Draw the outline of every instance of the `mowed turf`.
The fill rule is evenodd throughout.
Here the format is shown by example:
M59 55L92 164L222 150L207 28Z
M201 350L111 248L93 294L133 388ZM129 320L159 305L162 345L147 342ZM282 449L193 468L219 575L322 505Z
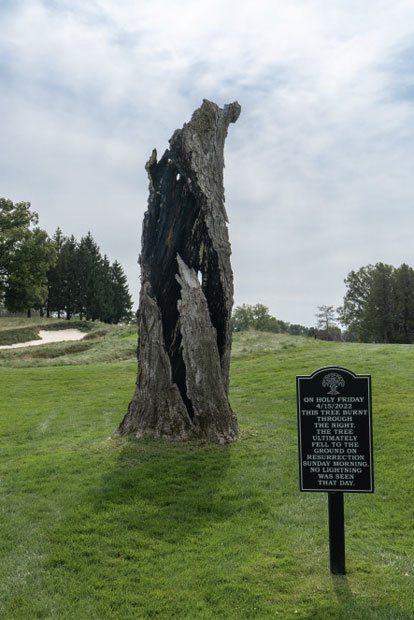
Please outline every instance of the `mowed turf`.
M0 369L1 494L0 499L0 618L22 620L40 618L63 620L196 619L410 620L414 618L413 400L414 347L403 345L368 345L324 343L311 340L261 334L236 334L231 374L231 404L238 415L241 433L238 443L225 447L116 439L107 439L122 419L134 388L136 365L134 359L113 363ZM326 365L340 365L372 375L375 494L345 494L346 548L347 576L330 575L326 493L299 493L298 474L295 377Z

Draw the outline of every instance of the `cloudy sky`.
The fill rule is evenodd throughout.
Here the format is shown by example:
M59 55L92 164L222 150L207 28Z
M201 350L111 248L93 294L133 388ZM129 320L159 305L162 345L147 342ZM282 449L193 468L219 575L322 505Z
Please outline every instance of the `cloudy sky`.
M345 291L343 280L351 269L381 261L399 266L403 261L414 266L414 154L414 3L410 0L173 0L0 0L0 136L0 195L15 201L28 200L40 216L40 225L52 234L59 225L66 235L83 236L89 229L103 252L124 266L135 299L139 291L139 269L137 265L143 214L146 209L148 182L144 166L154 146L161 156L174 130L182 126L206 97L222 106L237 99L243 108L238 122L230 127L226 147L225 186L235 284L235 303L264 303L277 318L312 326L318 304L340 305Z

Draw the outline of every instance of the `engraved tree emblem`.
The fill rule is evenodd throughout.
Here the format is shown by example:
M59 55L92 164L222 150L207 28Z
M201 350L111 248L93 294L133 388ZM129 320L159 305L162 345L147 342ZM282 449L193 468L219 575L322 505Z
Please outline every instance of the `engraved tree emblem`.
M325 376L322 382L322 386L326 388L327 387L331 388L327 394L334 395L339 394L337 387L345 387L345 382L342 376L337 373L330 373Z

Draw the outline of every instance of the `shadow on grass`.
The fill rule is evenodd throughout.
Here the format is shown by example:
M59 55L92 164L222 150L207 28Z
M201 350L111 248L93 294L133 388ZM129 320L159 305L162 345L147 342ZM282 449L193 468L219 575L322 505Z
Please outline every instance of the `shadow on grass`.
M332 583L333 587L338 603L339 609L354 609L356 604L355 597L351 589L346 575L331 575Z
M395 608L391 608L388 604L378 601L378 605L368 604L366 600L359 600L358 596L352 592L346 575L331 575L333 587L338 603L338 614L335 618L346 620L413 620L412 614Z
M41 584L36 591L48 592L43 603L47 612L38 617L124 619L154 617L145 613L133 613L134 605L150 610L155 605L168 605L171 590L170 583L182 579L184 584L192 579L191 567L204 574L204 560L200 562L200 538L207 549L207 561L217 548L212 535L216 524L227 520L238 508L238 501L222 500L220 486L230 464L230 447L193 446L160 442L124 440L105 446L104 454L93 455L89 461L86 455L73 453L71 462L65 460L65 470L71 471L55 522L48 524L47 543L43 549ZM32 618L35 602L24 596L17 604L15 618ZM88 617L83 610L86 603L92 611ZM160 602L152 598L155 590L159 592ZM23 612L26 604L31 613ZM117 612L112 611L116 600ZM107 464L111 456L112 465Z
M161 442L129 440L120 451L115 467L103 476L101 484L94 497L94 510L98 512L111 510L126 528L145 532L145 536L165 538L176 540L203 527L210 521L219 521L230 517L236 508L230 503L221 501L218 489L226 473L230 460L230 448L193 445L184 445Z

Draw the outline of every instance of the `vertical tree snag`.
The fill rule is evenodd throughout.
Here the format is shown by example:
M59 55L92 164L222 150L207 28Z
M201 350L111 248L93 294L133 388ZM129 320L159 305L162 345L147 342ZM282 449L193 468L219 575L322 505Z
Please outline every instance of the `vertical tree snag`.
M205 99L200 108L193 113L191 121L180 130L176 130L169 142L170 146L158 163L155 149L146 165L149 178L149 205L144 217L140 260L142 281L138 316L139 332L137 386L127 413L115 434L135 433L137 438L148 437L178 440L201 439L222 444L234 441L238 434L237 420L228 401L229 373L231 346L231 313L233 302L233 281L223 188L224 144L229 124L236 121L241 111L237 101L222 108Z

